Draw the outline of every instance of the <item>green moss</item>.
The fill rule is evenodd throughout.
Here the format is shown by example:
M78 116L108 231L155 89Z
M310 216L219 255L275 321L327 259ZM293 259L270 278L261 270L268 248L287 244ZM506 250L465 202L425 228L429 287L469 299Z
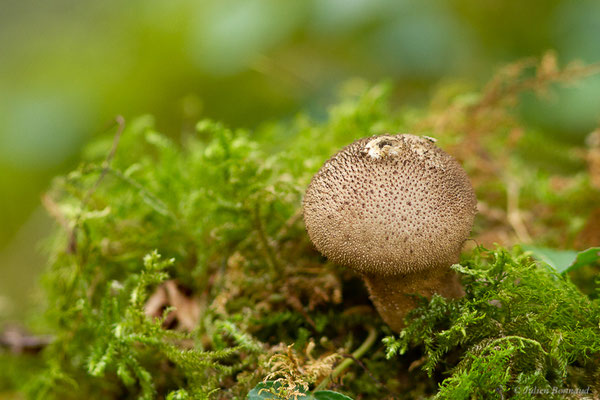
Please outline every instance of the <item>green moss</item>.
M488 101L475 110L459 96L444 107L437 103L429 110L390 110L387 85L370 87L353 82L324 122L300 116L291 122L268 124L254 132L229 129L215 121L200 121L195 134L177 143L155 131L151 116L128 122L112 155L113 138L101 138L86 148L80 168L54 181L45 205L59 224L49 243L49 266L44 278L47 300L44 329L55 337L39 356L0 356L0 363L20 371L0 380L0 390L22 390L32 398L242 398L272 370L268 360L290 346L314 365L332 353L351 354L365 339L371 326L378 332L377 344L332 383L336 390L357 398L436 396L450 398L517 396L519 387L582 387L600 381L597 368L600 351L599 307L565 278L538 266L517 251L475 249L456 269L463 274L467 297L453 302L435 297L415 311L406 330L397 337L384 325L373 309L359 278L324 261L307 239L301 219L301 198L310 178L330 155L354 139L375 133L411 131L439 137L464 164L471 175L480 199L492 210L505 210L507 183L525 174L533 180L521 194L520 204L543 207L539 218L521 217L539 245L560 244L564 226L587 217L598 191L590 186L583 162L568 162L568 170L585 178L569 180L569 190L559 193L549 191L548 177L519 153L505 153L507 126L519 125L509 113L510 103L489 101L485 93L470 98ZM510 233L506 245L519 241L508 221L484 214L478 216L475 237L499 230ZM158 308L149 306L170 281L175 292ZM483 135L481 125L487 114L495 116ZM488 164L492 154L505 169ZM572 224L573 237L582 228Z
M500 249L494 252L479 248L472 257L454 268L464 276L466 296L456 301L448 301L438 296L429 301L423 301L422 306L412 313L412 323L397 337L385 338L388 357L406 352L409 347L421 346L425 355L423 368L431 377L438 368L450 372L451 376L443 381L437 398L467 399L472 397L497 398L508 395L517 398L531 398L525 392L531 388L551 391L555 388L589 388L598 391L600 351L600 304L580 292L569 280L545 267L539 266L528 257ZM448 358L453 353L458 354L457 363Z

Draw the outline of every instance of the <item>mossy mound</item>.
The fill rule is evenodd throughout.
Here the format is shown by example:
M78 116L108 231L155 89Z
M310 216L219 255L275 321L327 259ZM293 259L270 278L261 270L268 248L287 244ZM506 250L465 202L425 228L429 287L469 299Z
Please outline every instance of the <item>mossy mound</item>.
M440 146L460 160L471 177L481 205L473 237L482 244L496 242L508 247L524 242L559 248L594 245L586 242L599 193L585 158L595 149L576 148L556 153L566 145L548 140L525 125L511 112L520 90L540 87L582 72L568 68L553 75L503 74L481 93L442 91L428 109L391 110L387 87L350 83L325 122L299 116L292 121L265 125L252 132L229 129L213 121L200 121L195 132L176 142L157 132L149 116L119 125L115 136L100 138L85 150L81 167L55 180L43 203L57 222L56 234L49 240L50 267L44 278L47 305L44 327L54 338L38 355L0 353L0 368L12 372L0 378L0 390L22 391L32 398L224 398L243 398L267 376L289 393L304 393L326 380L336 365L375 333L377 340L327 383L330 388L356 399L436 396L440 398L534 398L536 390L589 389L588 395L600 396L600 306L596 298L593 266L579 270L580 287L515 248L490 250L470 245L458 270L462 275L467 296L450 302L436 296L410 314L408 328L395 337L373 309L362 283L355 275L325 261L311 245L302 225L301 198L313 174L331 154L359 137L388 132L408 132L438 137ZM543 167L546 160L553 164L552 173Z

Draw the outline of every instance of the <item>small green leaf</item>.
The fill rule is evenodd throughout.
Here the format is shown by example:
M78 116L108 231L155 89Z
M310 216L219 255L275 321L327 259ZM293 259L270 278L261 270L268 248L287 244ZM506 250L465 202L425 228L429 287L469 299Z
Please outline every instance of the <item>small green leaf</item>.
M579 252L574 262L568 267L567 271L571 271L579 268L583 266L589 265L600 262L600 247L593 247L586 250Z
M276 390L280 387L279 383L275 383L274 381L269 381L265 382L258 383L247 395L247 400L252 400L275 399L281 399L277 395L273 394L270 389L274 389ZM295 397L295 399L300 400L314 400L315 398L309 394L304 395ZM300 393L302 390L300 387L299 389ZM338 398L341 400L342 398Z
M273 381L269 381L267 382L261 382L258 384L248 393L247 398L249 400L275 399L278 397L274 395L269 391L273 386Z
M559 273L563 273L574 270L583 266L591 264L600 260L600 247L595 247L579 252L572 250L560 250L526 245L522 245L523 250L530 252L533 257L547 264Z
M277 395L273 394L270 389L278 390L280 384L273 381L268 381L266 382L262 382L256 385L247 395L247 400L279 399ZM337 392L326 390L317 391L312 394L308 393L294 398L298 400L352 400L351 398L343 394Z
M576 258L578 253L576 251L568 250L557 250L548 248L538 247L526 245L522 245L523 250L530 252L534 258L544 262L557 271L561 273L567 270L569 266L573 263Z
M352 400L351 398L343 394L327 390L323 390L325 391L317 391L313 393L314 399L319 400Z

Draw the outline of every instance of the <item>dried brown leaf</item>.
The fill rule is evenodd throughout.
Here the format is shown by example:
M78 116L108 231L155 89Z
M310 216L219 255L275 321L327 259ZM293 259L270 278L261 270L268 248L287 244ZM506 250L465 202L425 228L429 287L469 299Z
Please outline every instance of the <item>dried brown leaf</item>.
M202 308L200 299L195 296L187 296L178 286L175 280L169 280L160 285L150 297L145 305L145 312L147 316L157 318L162 317L164 310L170 307L174 309L167 314L163 325L168 327L175 325L179 329L190 332L197 327L200 317Z

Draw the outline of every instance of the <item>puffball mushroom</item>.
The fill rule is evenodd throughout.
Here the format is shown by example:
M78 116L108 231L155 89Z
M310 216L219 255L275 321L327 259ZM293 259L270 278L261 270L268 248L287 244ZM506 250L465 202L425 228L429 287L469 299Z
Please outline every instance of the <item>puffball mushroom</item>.
M430 297L435 293L448 297L461 297L464 293L457 276L449 267L459 261L460 251L471 230L476 212L476 198L467 174L456 160L436 146L434 139L407 134L375 136L358 140L344 148L327 161L313 178L304 196L304 220L310 238L318 250L331 261L351 269L362 275L374 304L385 322L396 332L404 328L404 317L415 305L414 294Z

